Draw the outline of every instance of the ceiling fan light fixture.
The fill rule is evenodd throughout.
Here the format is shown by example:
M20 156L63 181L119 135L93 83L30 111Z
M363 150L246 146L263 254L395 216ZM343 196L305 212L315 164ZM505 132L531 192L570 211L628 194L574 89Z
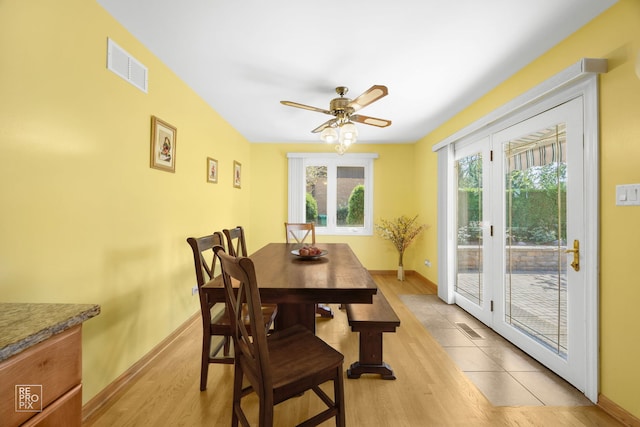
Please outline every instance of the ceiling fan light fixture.
M347 147L356 142L356 140L355 138L351 138L347 136L346 137L344 133L341 133L338 142L340 143L338 144L344 145Z
M321 132L320 137L322 141L329 144L336 143L338 140L338 133L335 128L331 127L327 127Z
M342 144L336 144L335 147L336 152L340 155L343 155L346 151L348 147Z
M391 121L377 118L360 115L354 115L353 113L387 95L388 91L387 87L382 85L374 85L359 96L352 100L343 96L348 92L348 88L344 86L337 86L336 93L340 96L331 100L328 110L310 106L290 101L280 101L282 105L323 113L336 117L324 123L312 130L312 134L320 132L320 138L324 143L335 144L335 149L339 154L343 154L350 145L357 142L358 131L354 123L356 122L379 127L386 127L391 125Z
M353 140L355 141L358 133L355 124L350 121L348 121L340 125L340 137L346 139Z
M339 132L338 145L336 145L336 149L338 153L342 155L348 148L352 144L356 142L357 138L357 129L355 125L347 119L347 121L343 123L339 126Z
M344 139L341 144L348 148L351 144L355 142L355 140L348 139Z

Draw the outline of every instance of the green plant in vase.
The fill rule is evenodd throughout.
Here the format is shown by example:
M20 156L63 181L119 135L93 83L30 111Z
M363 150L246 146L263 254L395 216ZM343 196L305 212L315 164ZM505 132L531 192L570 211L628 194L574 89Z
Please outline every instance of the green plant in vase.
M398 267L398 272L397 279L403 281L405 278L403 264L403 260L404 252L421 232L428 227L426 224L420 224L417 222L418 214L412 218L403 215L399 217L389 220L381 219L380 223L375 225L376 232L383 238L390 241L394 246L398 252L399 256Z

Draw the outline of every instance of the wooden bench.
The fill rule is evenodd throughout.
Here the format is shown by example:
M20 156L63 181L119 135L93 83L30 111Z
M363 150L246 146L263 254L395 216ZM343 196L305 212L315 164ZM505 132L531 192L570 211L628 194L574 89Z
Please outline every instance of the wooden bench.
M359 360L351 365L347 372L348 378L358 378L364 373L380 374L383 379L392 380L396 378L390 366L383 361L383 332L395 332L396 328L400 325L400 321L393 309L379 289L377 294L373 295L373 304L347 304L346 308L349 324L353 332L359 332Z

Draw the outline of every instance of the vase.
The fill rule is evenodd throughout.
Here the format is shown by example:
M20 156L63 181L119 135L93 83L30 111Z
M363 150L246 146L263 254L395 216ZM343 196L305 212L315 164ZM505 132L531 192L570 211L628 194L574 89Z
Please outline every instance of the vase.
M400 281L404 281L405 279L405 275L404 271L403 266L398 266L397 275L397 279Z

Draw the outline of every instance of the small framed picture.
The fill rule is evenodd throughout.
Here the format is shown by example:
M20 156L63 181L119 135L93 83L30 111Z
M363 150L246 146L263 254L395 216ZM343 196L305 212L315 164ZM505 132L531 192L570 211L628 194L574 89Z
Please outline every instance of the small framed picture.
M175 172L176 143L177 135L177 129L164 121L152 115L151 146L151 158L150 167L171 172Z
M234 161L233 172L233 186L236 188L241 188L241 166L240 162Z
M218 162L217 160L210 157L207 157L207 182L212 183L217 183L218 181Z

